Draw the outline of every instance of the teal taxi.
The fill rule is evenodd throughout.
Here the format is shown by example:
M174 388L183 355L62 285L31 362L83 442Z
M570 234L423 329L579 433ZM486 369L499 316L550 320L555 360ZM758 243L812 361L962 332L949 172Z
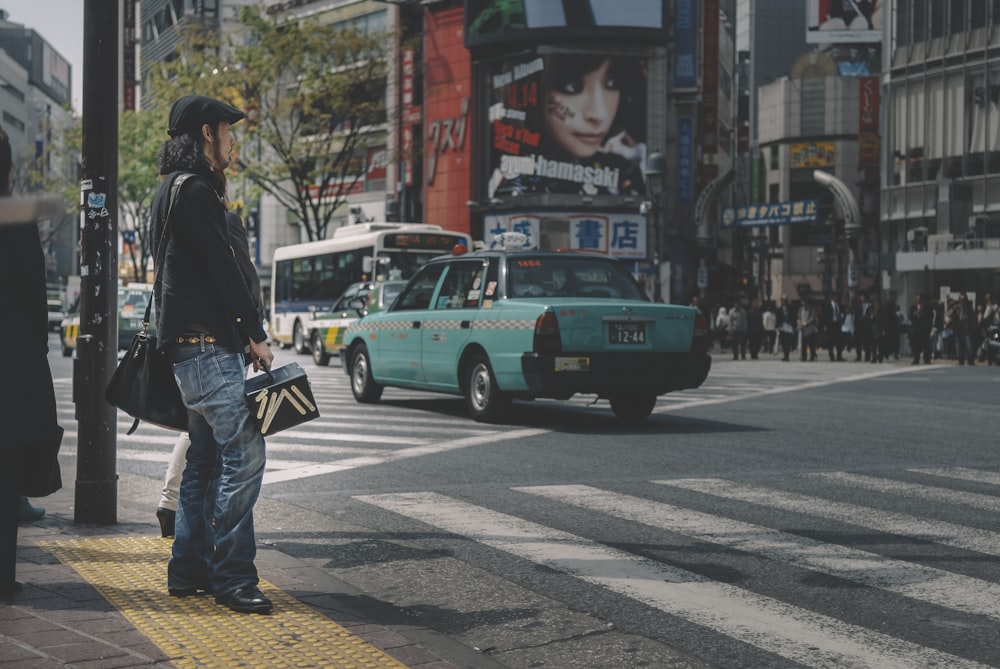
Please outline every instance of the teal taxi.
M385 386L436 391L464 396L470 416L479 422L497 422L506 416L513 399L566 398L581 392L609 400L614 415L625 421L642 421L654 410L658 395L701 386L710 370L710 341L706 321L696 308L650 302L642 289L620 261L596 254L529 251L481 251L433 259L412 277L389 310L369 315L347 326L340 355L357 402L378 402Z
M350 285L330 309L314 312L308 324L308 340L313 360L318 365L323 366L328 365L332 355L337 355L343 343L343 337L348 326L363 316L383 310L390 306L407 282L401 279L376 282L361 282Z

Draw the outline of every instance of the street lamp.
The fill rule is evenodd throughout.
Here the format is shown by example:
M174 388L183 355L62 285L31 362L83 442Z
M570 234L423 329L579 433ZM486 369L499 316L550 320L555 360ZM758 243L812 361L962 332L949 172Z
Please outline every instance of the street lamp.
M648 155L644 172L646 182L651 201L640 208L652 218L652 263L654 274L654 282L653 299L658 302L662 301L660 270L660 252L661 248L660 229L660 198L663 188L663 181L666 175L666 157L658 151L654 151Z

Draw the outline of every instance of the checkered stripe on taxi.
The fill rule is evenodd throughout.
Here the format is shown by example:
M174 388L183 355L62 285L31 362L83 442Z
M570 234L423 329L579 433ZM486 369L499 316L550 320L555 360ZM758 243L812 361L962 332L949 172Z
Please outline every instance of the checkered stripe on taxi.
M524 320L502 319L500 320L489 320L475 321L471 326L477 329L492 330L509 330L534 329L536 325L536 320Z
M535 329L536 320L497 320L493 321L487 320L453 319L443 320L428 320L421 321L421 329L431 330L462 329L464 322L466 328L482 330L520 330Z
M517 320L513 319L487 320L452 319L446 320L433 320L429 319L420 321L422 329L461 329L463 323L468 323L467 327L484 330L525 330L534 329L536 320ZM354 333L362 331L393 331L413 329L413 320L403 320L401 321L383 321L351 324L347 329L348 333Z
M346 328L348 333L353 333L367 331L385 331L406 330L413 329L414 320L391 320L384 321L357 323L351 325Z

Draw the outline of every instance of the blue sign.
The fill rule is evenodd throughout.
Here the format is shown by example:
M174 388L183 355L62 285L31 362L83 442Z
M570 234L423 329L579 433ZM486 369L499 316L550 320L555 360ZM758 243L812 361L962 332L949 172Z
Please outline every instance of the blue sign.
M723 210L721 228L772 226L794 224L818 224L818 205L816 200L804 200L787 202L756 204L745 206L727 208Z
M697 88L697 26L696 3L692 0L677 0L675 7L675 59L674 88L680 89Z
M693 135L694 129L693 119L689 117L679 117L677 123L678 148L677 171L677 203L689 203L693 202L694 180L694 139Z

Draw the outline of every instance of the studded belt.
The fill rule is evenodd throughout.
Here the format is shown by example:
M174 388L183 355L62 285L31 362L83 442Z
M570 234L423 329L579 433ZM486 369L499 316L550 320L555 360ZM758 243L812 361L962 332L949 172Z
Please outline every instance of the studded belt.
M190 344L194 345L203 343L210 344L216 343L217 339L211 335L193 335L189 336L179 336L174 339L177 344Z

